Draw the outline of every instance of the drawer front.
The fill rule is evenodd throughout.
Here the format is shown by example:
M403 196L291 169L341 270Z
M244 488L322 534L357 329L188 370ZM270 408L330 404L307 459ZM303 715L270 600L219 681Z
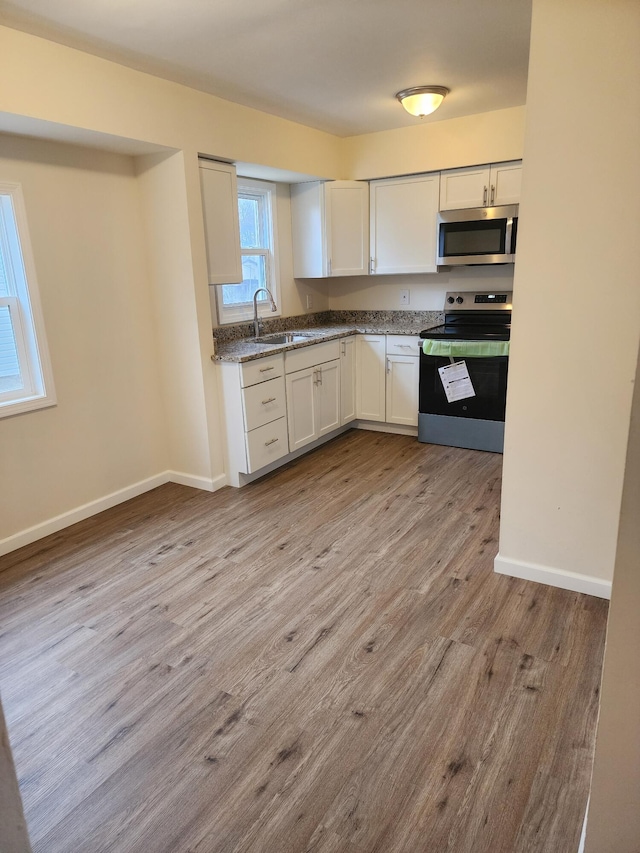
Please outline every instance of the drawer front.
M387 335L386 348L387 355L405 355L419 357L420 347L422 342L419 336L411 335Z
M248 464L249 474L288 454L288 446L287 419L284 417L257 428L246 434Z
M282 352L274 355L246 362L241 364L241 381L242 387L248 387L277 377L283 375L284 371L284 361Z
M337 339L290 351L285 353L285 371L287 374L312 367L319 364L336 359L340 357L340 341Z
M243 390L245 429L248 432L280 418L286 416L286 408L285 385L284 376L279 377L248 387Z

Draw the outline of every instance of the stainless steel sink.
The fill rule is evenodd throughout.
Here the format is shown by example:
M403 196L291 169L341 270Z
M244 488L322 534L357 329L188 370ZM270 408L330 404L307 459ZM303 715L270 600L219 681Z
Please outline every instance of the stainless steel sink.
M301 334L289 333L276 333L274 334L262 335L253 339L254 342L260 344L273 345L295 343L309 340L309 336Z

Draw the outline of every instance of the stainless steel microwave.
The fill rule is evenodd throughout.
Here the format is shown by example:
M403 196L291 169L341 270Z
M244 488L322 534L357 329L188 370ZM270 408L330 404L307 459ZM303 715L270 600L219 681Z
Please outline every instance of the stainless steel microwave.
M518 205L443 211L438 214L438 265L512 264L515 260L518 216Z

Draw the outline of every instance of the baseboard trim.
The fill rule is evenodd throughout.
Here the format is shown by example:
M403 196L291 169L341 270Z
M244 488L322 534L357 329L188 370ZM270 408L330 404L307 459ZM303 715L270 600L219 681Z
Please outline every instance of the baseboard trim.
M538 564L524 562L516 559L503 557L499 553L494 560L494 571L497 573L589 595L607 599L611 597L611 582L590 576Z
M391 424L387 422L377 422L357 420L351 424L357 429L403 435L412 436L417 438L418 434L418 430L417 426L410 426Z
M212 479L189 475L173 471L165 471L68 511L10 536L0 540L0 556L7 554L72 525L169 482L173 482L203 490L213 492L227 484L226 476L222 475Z
M213 479L184 474L180 472L172 471L166 472L166 482L173 482L182 485L213 492L227 485L227 479L225 475L221 475Z

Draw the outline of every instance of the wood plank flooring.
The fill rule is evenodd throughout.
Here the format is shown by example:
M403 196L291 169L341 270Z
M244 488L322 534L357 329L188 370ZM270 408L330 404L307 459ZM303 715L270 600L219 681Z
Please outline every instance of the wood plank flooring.
M491 567L497 548L501 456L422 444L403 436L353 431L243 490L224 489L213 495L170 484L0 559L0 685L34 853L534 853L573 853L577 850L589 783L606 619L607 602L494 574Z

